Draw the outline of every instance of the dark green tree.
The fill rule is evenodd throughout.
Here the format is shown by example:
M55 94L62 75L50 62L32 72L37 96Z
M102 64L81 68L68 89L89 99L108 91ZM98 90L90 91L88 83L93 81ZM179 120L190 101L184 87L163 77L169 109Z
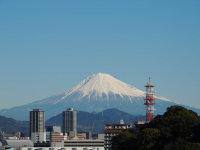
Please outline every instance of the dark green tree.
M157 145L161 134L160 130L155 128L145 128L139 133L138 138L138 142L137 140L138 144L136 144L140 146L137 146L140 148L138 149L145 150L154 149L158 147L158 145Z
M181 106L172 106L167 109L167 111L163 114L165 115L159 115L154 118L150 123L146 124L139 130L138 135L134 132L130 132L126 131L121 134L115 138L113 138L113 150L127 150L131 149L140 150L195 150L200 149L200 118L197 113L196 113Z
M112 138L112 143L114 143L112 146L113 150L118 150L126 148L124 149L129 150L129 146L130 147L134 146L131 144L134 143L136 141L137 137L135 133L135 130L126 130L120 134L119 135Z

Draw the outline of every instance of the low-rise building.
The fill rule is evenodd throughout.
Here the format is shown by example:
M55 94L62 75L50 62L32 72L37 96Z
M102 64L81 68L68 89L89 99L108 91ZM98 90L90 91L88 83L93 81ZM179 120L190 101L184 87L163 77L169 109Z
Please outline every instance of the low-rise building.
M21 147L20 150L104 150L104 141L102 140L65 140L64 142L64 146L48 147Z
M104 144L105 150L111 150L112 148L112 137L118 135L124 130L132 128L132 124L124 124L124 123L121 119L120 124L105 124L104 137Z
M68 140L64 141L64 146L65 150L104 150L104 140Z
M63 133L55 132L51 132L50 137L50 144L51 142L50 146L53 147L64 147L64 140L67 140L67 136L63 135Z
M147 122L145 121L134 121L134 126L136 130L138 130Z
M30 140L24 140L12 139L8 139L6 140L5 140L7 144L5 147L9 148L10 146L10 148L21 149L23 147L33 147L34 145L34 143Z
M79 132L81 133L77 133L77 135L78 139L82 140L86 139L86 132Z
M46 141L50 141L50 136L51 132L57 132L61 133L61 126L46 126Z

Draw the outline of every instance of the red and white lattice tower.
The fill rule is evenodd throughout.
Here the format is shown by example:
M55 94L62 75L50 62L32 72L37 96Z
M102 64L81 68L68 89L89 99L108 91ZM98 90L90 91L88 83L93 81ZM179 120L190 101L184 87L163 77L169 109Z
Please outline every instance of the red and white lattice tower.
M154 118L154 110L155 100L154 96L155 92L154 88L155 86L150 84L150 77L147 85L145 85L146 89L146 96L144 100L145 100L144 105L146 105L146 121L149 122Z

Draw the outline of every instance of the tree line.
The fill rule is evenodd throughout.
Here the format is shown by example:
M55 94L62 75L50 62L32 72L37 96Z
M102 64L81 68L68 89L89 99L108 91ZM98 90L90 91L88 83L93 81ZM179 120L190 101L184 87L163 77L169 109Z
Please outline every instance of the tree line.
M139 129L132 129L126 130L117 136L113 137L112 142L112 149L115 150L200 150L200 116L196 112L187 109L181 106L170 106L167 110L163 115L159 115L154 118L151 122L145 124Z

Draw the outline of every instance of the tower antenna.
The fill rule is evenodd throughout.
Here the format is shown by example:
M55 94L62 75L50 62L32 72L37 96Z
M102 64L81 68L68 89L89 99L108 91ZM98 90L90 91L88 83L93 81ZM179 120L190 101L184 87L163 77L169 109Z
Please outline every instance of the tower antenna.
M155 90L153 89L155 86L150 84L150 78L149 76L149 80L147 85L145 85L146 89L146 95L144 101L144 105L146 105L146 121L149 122L154 118L154 112L155 108L154 110L155 101L154 94L155 94Z

